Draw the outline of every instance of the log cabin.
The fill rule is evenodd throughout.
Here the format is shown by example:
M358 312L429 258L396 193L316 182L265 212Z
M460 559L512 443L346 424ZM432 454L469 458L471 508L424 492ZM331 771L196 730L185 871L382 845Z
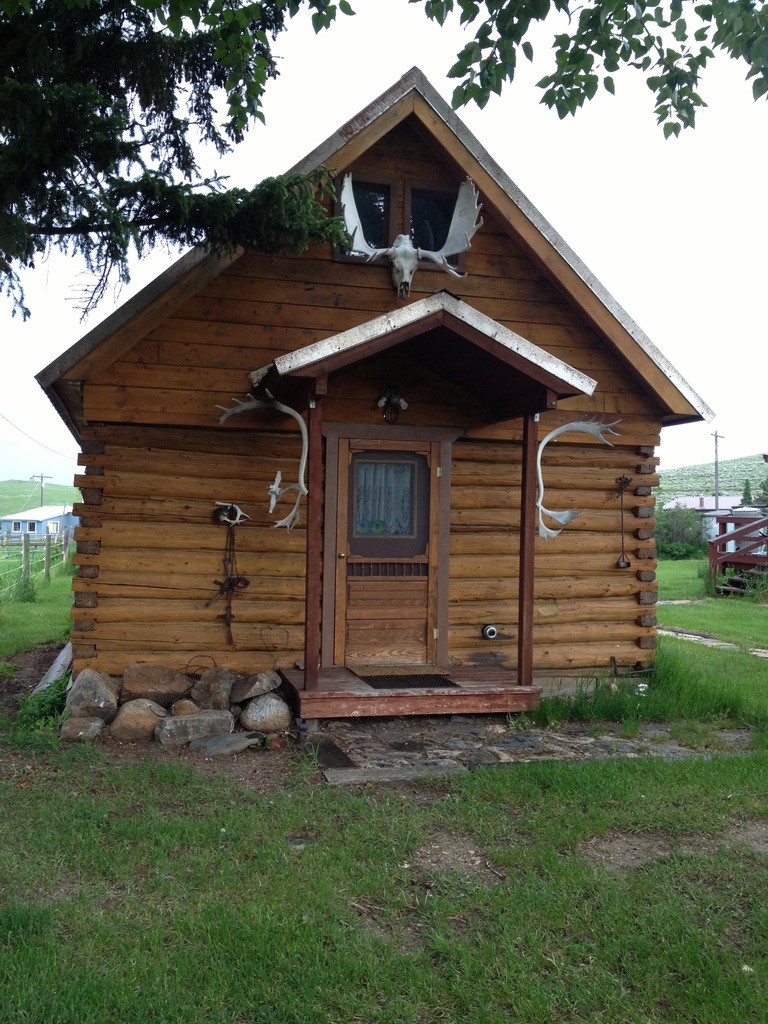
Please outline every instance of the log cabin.
M348 195L344 212L365 236L358 250L321 247L272 259L251 250L226 258L191 251L37 376L82 448L72 635L75 672L87 666L117 675L134 662L163 663L191 673L216 665L245 673L277 668L300 718L521 711L537 705L541 681L620 673L650 664L657 641L653 486L658 482L656 449L662 426L712 418L704 403L506 175L416 68L302 160L291 172L330 166ZM398 236L418 251L410 290L393 278L392 253ZM454 220L477 196L483 212L471 209L462 253L444 253Z

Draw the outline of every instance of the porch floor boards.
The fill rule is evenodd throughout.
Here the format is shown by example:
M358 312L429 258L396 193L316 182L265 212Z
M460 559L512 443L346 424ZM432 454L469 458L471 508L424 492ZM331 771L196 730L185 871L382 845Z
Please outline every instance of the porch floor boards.
M320 670L317 690L305 690L303 672L295 669L278 669L287 686L294 708L299 717L307 719L453 714L472 714L534 711L539 705L542 688L517 686L514 672L491 668L454 668L444 674L456 684L456 688L376 689L368 685L351 669L342 666ZM366 666L359 669L367 675L389 674L395 671L411 674L441 671L433 666L400 666L394 667Z

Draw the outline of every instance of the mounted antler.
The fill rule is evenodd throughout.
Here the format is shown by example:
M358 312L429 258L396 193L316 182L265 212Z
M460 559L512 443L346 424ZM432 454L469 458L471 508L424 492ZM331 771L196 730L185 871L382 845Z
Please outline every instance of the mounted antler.
M566 432L578 432L590 434L599 438L602 443L612 447L612 443L605 435L621 436L613 429L620 421L619 419L607 425L598 418L565 424L548 433L539 444L536 463L538 487L537 503L539 525L538 530L539 536L548 540L557 536L562 530L554 530L546 526L543 520L543 514L548 516L564 526L571 522L581 514L581 510L574 509L560 512L547 509L543 504L544 487L543 483L541 461L543 449L552 439Z
M448 263L449 256L457 255L469 249L472 238L484 221L479 216L481 207L478 201L478 194L473 182L468 177L460 186L445 244L437 252L415 248L409 234L398 234L389 248L377 248L370 245L365 238L354 195L351 174L344 177L341 192L342 213L346 229L352 240L350 250L366 255L368 262L379 256L384 256L390 260L392 267L393 282L400 298L408 298L413 277L420 259L428 259L436 263L456 278L465 277Z
M275 399L269 391L265 390L266 401L249 394L245 401L237 398L232 399L234 404L232 408L216 405L224 413L220 418L221 424L232 416L250 409L261 408L274 409L290 416L298 423L302 438L302 450L299 468L299 477L296 483L281 487L282 472L278 469L274 482L266 488L270 496L269 512L272 513L277 503L286 493L295 490L297 495L294 505L289 514L273 525L277 527L285 526L290 531L300 520L299 509L302 497L309 493L305 484L305 476L309 444L306 424L298 412Z

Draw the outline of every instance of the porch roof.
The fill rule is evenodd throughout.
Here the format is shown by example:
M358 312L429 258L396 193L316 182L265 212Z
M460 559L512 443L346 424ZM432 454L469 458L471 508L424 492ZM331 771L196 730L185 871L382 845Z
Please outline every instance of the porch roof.
M334 374L373 356L400 346L417 362L427 366L447 380L458 385L482 401L489 421L513 418L524 413L554 407L559 399L593 393L597 382L446 291L441 291L353 328L281 356L250 375L252 385L273 388L284 383L310 380Z

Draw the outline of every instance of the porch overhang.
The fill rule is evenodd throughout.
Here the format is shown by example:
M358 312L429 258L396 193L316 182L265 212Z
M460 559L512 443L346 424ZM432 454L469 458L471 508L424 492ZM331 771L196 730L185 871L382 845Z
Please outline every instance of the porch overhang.
M345 331L277 358L249 375L253 388L266 387L301 405L314 384L386 351L399 347L413 360L428 367L482 401L486 422L495 422L554 408L560 399L593 393L597 382L444 290Z

